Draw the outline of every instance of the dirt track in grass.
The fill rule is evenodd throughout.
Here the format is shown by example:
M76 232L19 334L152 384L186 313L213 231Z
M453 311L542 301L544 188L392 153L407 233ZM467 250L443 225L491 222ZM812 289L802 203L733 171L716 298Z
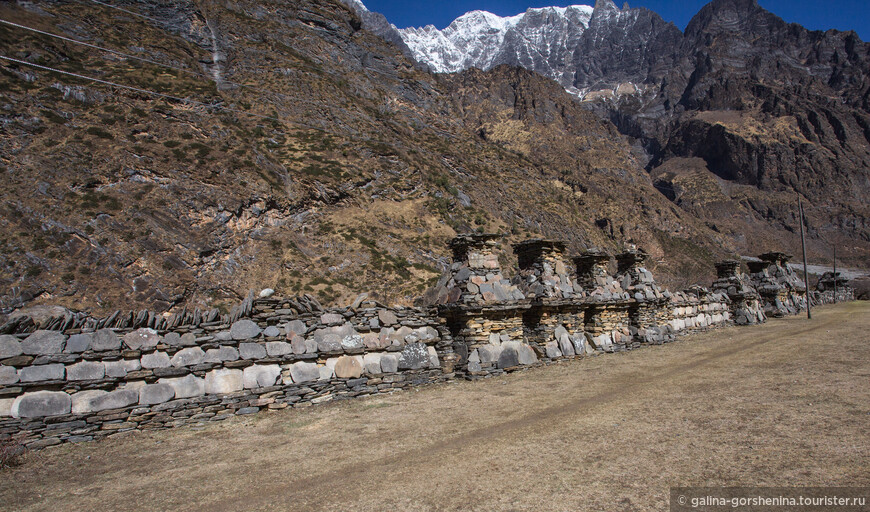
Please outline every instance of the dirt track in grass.
M669 345L563 363L477 382L459 382L385 396L237 418L204 427L124 434L96 443L64 445L28 455L24 466L0 472L0 507L4 510L480 510L542 510L637 511L667 510L669 487L681 485L870 486L870 302L816 308L812 322L801 317L773 320L762 326L723 329L685 337Z

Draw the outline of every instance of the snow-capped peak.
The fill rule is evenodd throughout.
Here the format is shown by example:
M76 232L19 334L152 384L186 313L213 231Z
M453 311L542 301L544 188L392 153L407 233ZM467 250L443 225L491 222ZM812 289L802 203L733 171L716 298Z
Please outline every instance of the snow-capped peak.
M559 45L560 36L548 43L554 31L563 34L567 31L574 38L587 28L594 8L586 5L575 5L566 7L529 8L525 13L504 17L485 11L477 10L466 13L454 20L449 26L442 30L430 25L420 28L407 28L399 30L401 37L419 61L426 63L437 72L456 72L472 67L487 69L503 62L518 64L525 57L517 52L513 55L506 55L505 39L544 43L549 51L553 45ZM535 54L542 53L536 49Z

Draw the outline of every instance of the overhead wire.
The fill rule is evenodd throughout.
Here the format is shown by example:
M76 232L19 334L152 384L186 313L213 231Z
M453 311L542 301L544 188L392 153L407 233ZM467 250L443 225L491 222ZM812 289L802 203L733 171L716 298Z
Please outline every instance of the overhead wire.
M158 22L160 21L154 18L138 13L110 4L96 0L90 0L91 2L105 6L111 8L136 16L153 21Z
M180 102L204 107L217 109L279 122L283 121L275 117L258 114L236 109L222 105L205 103L199 101L161 93L145 89L121 84L93 77L91 77L38 64L3 55L0 55L0 59L48 71L70 76L81 79L120 88L164 98Z
M205 78L214 81L212 77L207 74L142 57L99 46L94 44L53 33L44 31L6 20L0 18L0 23L62 40L106 52L126 58L140 61L164 67L188 74ZM284 94L273 91L257 88L249 85L228 80L223 80L221 82L237 86L248 88L257 92L274 94L280 97Z

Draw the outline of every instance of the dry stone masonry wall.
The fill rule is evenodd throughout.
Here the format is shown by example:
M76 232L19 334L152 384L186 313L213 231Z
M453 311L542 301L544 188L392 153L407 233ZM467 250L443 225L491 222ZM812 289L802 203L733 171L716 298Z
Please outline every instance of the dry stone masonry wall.
M750 324L766 321L765 311L781 314L797 310L805 298L778 252L755 267L751 278L740 272L738 261L720 262L712 291L698 286L675 294L660 288L643 264L647 254L634 247L617 256L618 270L614 277L609 270L610 256L595 249L568 260L562 242L534 239L515 245L520 268L511 281L504 277L499 261L496 235L462 235L451 242L455 260L437 288L428 294L434 304L423 308L388 308L361 295L349 308L325 309L312 297L274 298L270 289L255 299L252 295L228 315L197 311L164 317L147 312L111 315L99 320L79 314L16 319L4 325L0 337L0 439L16 436L30 448L97 439L128 430L164 428L289 407L299 407L460 378L476 379L557 361L672 341L675 335L729 323ZM818 297L833 296L834 275L820 283ZM836 292L849 298L846 286Z

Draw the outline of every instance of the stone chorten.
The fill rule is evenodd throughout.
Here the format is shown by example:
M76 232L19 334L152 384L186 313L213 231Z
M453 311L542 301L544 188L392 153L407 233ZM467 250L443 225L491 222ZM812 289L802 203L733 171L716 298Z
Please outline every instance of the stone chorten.
M769 252L758 256L760 260L747 262L751 273L751 281L761 297L765 313L769 316L778 317L796 314L806 307L807 290L803 282L787 264L791 256L781 252Z
M574 258L574 262L577 270L577 282L582 289L587 301L594 302L621 301L630 299L618 281L609 273L608 266L611 256L597 248L593 248Z
M565 243L558 241L535 239L531 239L513 245L513 249L518 258L519 273L513 280L527 298L538 299L569 299L579 296L582 290L572 277L569 266L564 261Z
M466 234L455 237L448 243L453 253L454 262L450 268L449 276L443 284L445 291L443 303L466 303L509 302L526 298L516 287L503 277L496 250L501 236L496 234Z
M735 323L739 325L744 325L764 322L766 319L758 292L752 285L750 277L740 271L740 262L736 260L724 260L716 263L717 279L712 286L713 292L725 293L731 301L731 313Z

